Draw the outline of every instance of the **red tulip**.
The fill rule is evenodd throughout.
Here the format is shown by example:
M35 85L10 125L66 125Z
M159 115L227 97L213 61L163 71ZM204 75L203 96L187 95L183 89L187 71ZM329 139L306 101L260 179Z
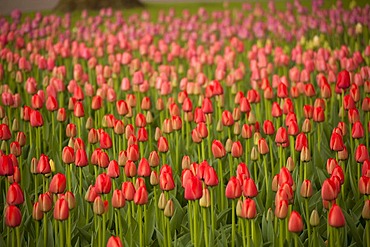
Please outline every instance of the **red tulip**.
M122 191L124 196L127 201L132 201L134 198L135 192L135 188L132 182L131 181L127 181L122 183Z
M148 194L147 190L145 186L140 186L136 192L135 191L134 199L134 203L137 205L143 205L147 203L148 201Z
M310 198L313 194L313 190L312 186L311 181L306 179L306 180L303 181L301 187L300 191L300 195L305 198Z
M121 208L125 206L125 198L122 192L122 190L119 190L117 189L113 191L112 200L112 207L115 208Z
M108 240L106 247L123 247L122 241L120 240L119 236L111 236Z
M103 215L105 212L105 206L103 201L101 197L102 196L98 196L94 199L93 206L93 212L97 215Z
M345 89L344 90L350 87L350 75L348 71L346 70L342 70L344 71L339 72L337 79L336 86L341 89Z
M43 126L43 118L40 112L36 110L32 110L30 116L30 123L32 127L39 127Z
M66 164L70 164L74 162L75 160L74 153L74 149L71 147L67 146L63 148L62 157L63 162ZM40 159L41 161L41 156Z
M107 194L111 191L112 183L112 182L110 178L106 173L102 173L97 176L95 184L95 189L98 194Z
M162 138L161 136L158 140L157 148L158 146L158 152L165 153L167 152L169 148L167 139L166 138L162 136Z
M107 171L107 175L111 178L118 178L120 175L120 170L118 164L116 160L111 160L109 163Z
M299 233L303 231L303 221L301 215L296 211L292 211L292 212L289 219L288 226L288 230L291 232L295 233Z
M275 142L278 144L283 144L288 142L288 138L286 129L284 127L280 127L277 131L275 138Z
M258 191L255 183L253 179L249 178L247 178L243 180L243 194L245 197L249 197L252 198L257 196L258 195Z
M124 166L125 175L130 178L133 177L135 177L137 173L137 169L135 163L133 161L129 160L126 163L125 168Z
M33 204L32 218L35 220L40 221L42 218L43 220L44 213L41 209L39 202L35 202L34 206Z
M111 138L109 134L105 132L102 132L100 135L100 147L103 149L110 149L112 146L112 142Z
M239 181L236 177L231 177L226 187L226 189L225 193L226 197L230 199L234 199L239 198L242 194L242 187Z
M186 181L186 183L183 182L184 189L184 196L186 200L197 200L201 198L202 196L202 183L197 176L190 176ZM183 181L184 181L184 175L183 177Z
M76 166L79 167L84 167L88 165L88 160L86 152L84 149L78 149L76 152L75 158L75 162L74 160Z
M64 220L68 219L69 215L69 212L68 203L65 199L61 198L59 198L56 202L54 208L54 219L63 221Z
M19 208L13 205L11 205L5 207L4 217L5 221L5 225L12 228L17 227L21 224L22 218L22 214Z
M212 152L214 157L217 158L221 158L225 156L226 155L226 151L223 144L218 140L214 140L212 143Z
M164 191L169 191L174 189L175 187L175 183L172 174L168 172L164 171L165 172L161 172L160 175L159 179L160 189Z
M84 117L85 113L84 115L84 107L82 103L83 102L79 102L79 101L75 103L74 108L74 116L80 118L80 117Z
M39 206L41 211L45 212L49 212L52 209L53 203L51 196L48 192L47 193L41 194L39 196L38 200Z
M76 125L72 123L68 123L70 124L67 124L66 129L66 136L70 138L71 137L75 137L77 133Z
M345 226L346 221L341 208L336 204L334 203L331 208L329 212L328 218L328 222L330 226L338 228L341 227Z
M49 188L49 192L56 194L58 194L63 193L66 187L66 179L65 175L61 173L58 173L54 175L50 183Z
M336 199L338 194L337 188L335 184L332 180L328 179L326 179L323 184L321 190L322 199L327 201L331 201Z
M365 145L364 144L360 144L356 149L355 154L355 158L356 162L361 163L365 162L364 161L369 159L369 151Z
M237 141L232 144L231 153L234 158L238 158L242 156L243 152L243 148L240 142L241 141Z
M149 163L147 159L143 157L140 161L138 167L137 172L138 176L145 177L149 177L151 172Z
M222 114L222 122L223 126L230 126L234 124L234 120L232 116L231 112L230 112L226 110L224 110Z
M275 216L280 219L285 219L287 217L288 209L288 201L286 200L279 200L279 201L275 208Z
M370 178L363 175L359 179L358 186L360 194L365 195L370 195Z
M216 171L213 167L209 166L205 169L204 174L204 181L206 185L211 187L216 186L218 185L219 181L218 182L218 177Z
M264 138L260 138L262 139L259 139L258 144L258 152L263 155L267 154L268 152L269 154L269 148L267 143L265 139Z
M265 120L263 126L263 130L266 135L273 135L275 133L275 129L273 124L272 121L268 120Z
M245 198L241 206L241 211L239 215L241 217L247 219L252 219L256 218L257 214L256 204L254 200L249 198Z
M24 201L24 195L22 190L19 184L15 182L9 186L6 197L6 203L9 205L19 205L23 203Z
M332 133L330 141L330 149L334 151L342 151L344 149L344 145L342 136L337 133Z

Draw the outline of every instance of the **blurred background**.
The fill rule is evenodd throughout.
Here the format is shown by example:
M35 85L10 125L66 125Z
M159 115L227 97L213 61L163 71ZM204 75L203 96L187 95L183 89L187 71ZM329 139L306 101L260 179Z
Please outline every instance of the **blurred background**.
M37 11L48 10L52 9L57 5L59 0L0 0L0 14L5 15L10 13L13 9L19 9L23 12ZM179 2L183 3L190 2L192 3L197 2L223 2L223 0L201 0L203 1L192 0L141 0L141 2L146 3L163 3L174 2L179 3ZM243 0L231 0L231 2L243 2ZM247 2L257 2L257 0L250 0ZM267 0L262 0L262 2L267 2Z

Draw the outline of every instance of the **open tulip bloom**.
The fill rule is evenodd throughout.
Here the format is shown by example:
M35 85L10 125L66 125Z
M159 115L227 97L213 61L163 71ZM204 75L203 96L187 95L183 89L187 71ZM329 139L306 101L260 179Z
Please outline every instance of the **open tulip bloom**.
M370 5L364 1L352 1L348 4L337 0L331 8L321 0L313 0L309 7L297 1L258 3L226 3L208 8L184 9L175 5L160 11L156 8L125 10L102 9L98 12L84 11L65 14L23 14L17 10L5 17L0 17L0 141L0 200L2 219L0 226L0 246L167 246L326 246L370 246L370 66L369 21Z

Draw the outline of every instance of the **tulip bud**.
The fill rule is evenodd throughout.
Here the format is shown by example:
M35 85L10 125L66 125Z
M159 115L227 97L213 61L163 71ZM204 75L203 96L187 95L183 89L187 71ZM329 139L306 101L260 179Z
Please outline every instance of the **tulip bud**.
M160 210L164 210L167 203L167 200L165 195L163 191L160 195L158 202L158 207Z
M121 208L125 206L125 199L123 194L121 190L116 189L116 190L113 191L112 202L112 207L115 208Z
M120 240L119 236L111 236L108 240L106 247L123 247L123 245L121 239Z
M312 196L313 192L311 181L306 179L306 180L303 181L301 187L300 191L300 195L305 198L310 198Z
M32 218L35 220L39 221L43 219L44 213L41 209L40 206L39 202L37 202L33 205Z
M292 212L289 219L288 225L288 229L290 232L299 233L302 231L303 231L303 221L301 215L296 211L292 211Z
M148 194L147 190L145 186L140 186L136 192L135 191L134 199L134 203L137 205L143 205L147 203L148 201Z
M94 200L93 208L93 212L98 215L103 215L105 213L104 204L104 203L100 196L97 196Z
M199 205L202 207L209 207L211 205L210 194L208 189L206 188L203 189L203 194L199 201Z
M12 228L17 227L21 224L22 218L22 214L19 208L13 205L10 205L5 207L4 217L5 219L5 225Z
M331 208L329 212L328 218L328 222L330 226L338 228L341 227L345 226L345 218L343 214L342 210L338 205L334 203Z
M253 161L257 161L258 159L258 152L256 147L254 147L256 146L252 147L251 154L251 160Z
M172 200L170 200L172 199L168 200L164 209L164 214L165 216L170 218L171 217L173 216L174 212L174 205Z
M363 219L368 220L370 220L370 200L365 200L364 205L362 212L362 215Z

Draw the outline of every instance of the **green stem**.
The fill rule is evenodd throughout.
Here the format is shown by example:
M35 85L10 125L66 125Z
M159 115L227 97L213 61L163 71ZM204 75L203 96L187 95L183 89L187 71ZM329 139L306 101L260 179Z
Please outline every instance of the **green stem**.
M298 234L294 233L294 246L296 247L300 246L298 244Z
M284 240L285 236L284 231L284 222L281 218L279 221L279 228L280 230L279 235L279 239L280 243L279 245L280 247L284 247Z
M370 246L370 220L366 220L366 228L365 226L366 232L366 246Z
M208 247L209 245L209 236L208 231L207 216L207 212L205 207L202 208L203 220L204 234L205 246Z
M43 220L43 238L44 238L43 240L44 246L47 246L47 215L44 215Z
M247 245L245 246L251 246L250 241L251 241L250 232L250 221L248 218L245 222L246 226L246 231ZM244 241L244 239L242 240ZM242 243L244 244L244 242Z
M118 209L115 209L115 215L114 213L115 221L115 232L116 236L119 236L119 226L118 222L119 224L118 217Z
M231 241L232 247L236 246L235 245L235 201L233 198L232 203L232 212L231 210L232 216L232 240L231 238L232 243Z
M188 219L190 231L190 234L192 243L195 243L194 239L193 228L193 216L192 205L192 201L188 201Z
M11 243L12 247L15 247L16 242L15 238L15 234L14 227L11 233L12 245ZM9 239L10 238L9 234L7 238Z
M306 223L308 230L308 239L309 245L310 247L311 239L311 226L309 222L310 218L309 220L309 210L308 199L306 198L304 199L305 203L306 219Z
M219 187L220 191L218 196L220 199L220 211L223 211L225 208L225 198L223 194L224 188L224 183L223 170L222 163L221 159L218 159L218 166L220 181L220 185Z
M143 231L142 213L142 210L141 205L138 205L138 219L139 229L139 233L140 245L141 247L144 246Z
M105 212L102 216L102 231L101 229L102 235L102 246L106 246L105 236L106 226L106 214Z
M198 220L198 201L193 201L194 207L194 214L193 218L194 222L193 229L194 227L194 245L195 247L199 246L198 243L198 235L197 237L198 232L197 228Z
M82 190L83 186L82 179L83 176L82 171L82 167L80 167L79 172L79 193L82 198Z
M147 221L148 223L147 217L148 219L148 213L147 206L148 205L144 204L144 239L145 245L147 245L146 241L147 237L146 235L148 232L148 226Z
M166 217L167 219L167 241L168 247L172 246L171 245L171 240L170 225L170 218Z
M35 241L38 241L39 237L39 221L35 221L36 235Z
M16 233L17 245L17 247L20 247L22 243L22 241L20 235L20 227L16 227L15 229Z
M215 226L215 219L214 204L214 189L212 188L210 189L211 205L211 216L212 232L212 237L216 229Z
M64 230L64 225L62 221L59 221L59 240L60 246L64 246L64 232L63 234Z

